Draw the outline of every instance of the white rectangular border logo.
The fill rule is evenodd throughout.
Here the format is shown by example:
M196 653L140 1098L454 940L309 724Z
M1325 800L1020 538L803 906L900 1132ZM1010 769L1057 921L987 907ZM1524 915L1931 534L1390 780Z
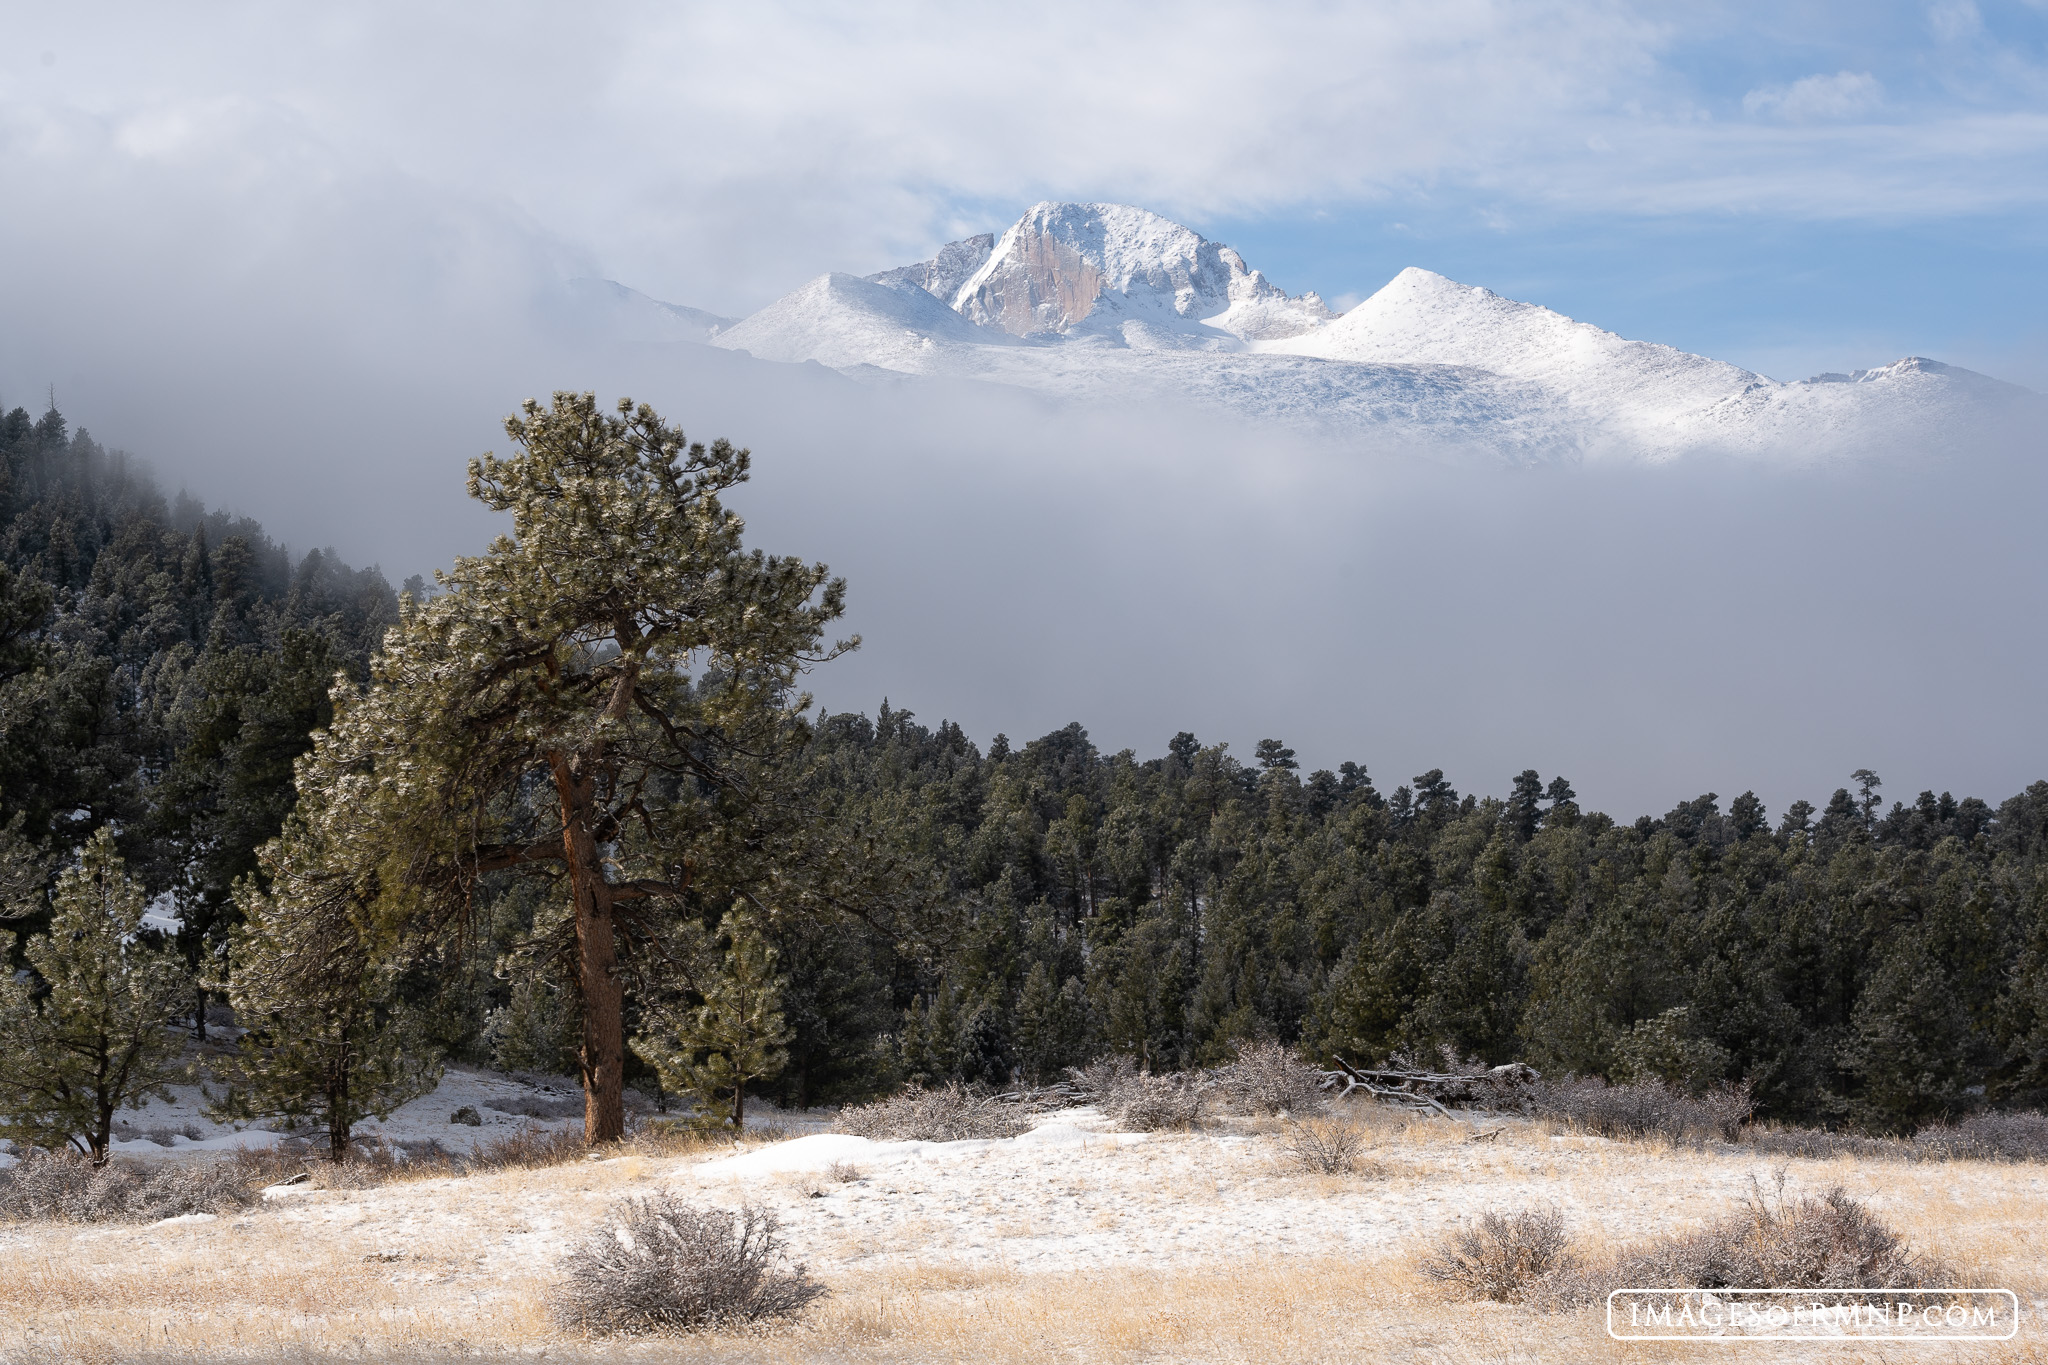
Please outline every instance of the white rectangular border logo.
M2019 1304L2016 1292L2005 1289L1704 1289L1671 1287L1614 1290L1607 1296L1607 1332L1616 1341L1666 1341L1729 1344L1753 1342L2008 1341L2017 1335ZM1726 1298L1764 1296L1819 1298L1826 1301L1813 1305L1813 1312L1838 1311L1856 1300L1868 1303L1878 1325L1892 1325L1918 1317L1924 1322L1930 1312L1941 1313L1941 1321L1925 1324L1930 1330L1901 1333L1868 1332L1808 1317L1809 1331L1751 1331L1727 1325L1725 1308L1720 1323L1700 1322L1700 1330L1692 1333L1657 1334L1616 1331L1616 1300L1639 1295L1657 1295L1676 1300L1707 1301L1711 1306ZM1956 1307L1947 1301L1974 1298L2003 1299L2006 1330L1999 1334L1953 1330L1972 1325L1972 1314L1958 1325L1948 1316ZM1774 1308L1769 1322L1754 1324L1760 1327L1775 1325L1777 1312L1785 1313L1787 1326L1798 1326L1799 1308ZM1668 1326L1669 1311L1663 1321L1645 1325ZM1999 1321L1999 1310L1993 1309L1992 1322Z

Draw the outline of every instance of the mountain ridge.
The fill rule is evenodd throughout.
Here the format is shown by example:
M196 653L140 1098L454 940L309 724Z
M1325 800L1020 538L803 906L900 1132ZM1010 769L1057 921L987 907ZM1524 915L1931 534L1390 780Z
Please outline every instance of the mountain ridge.
M746 318L707 330L708 344L783 363L812 361L851 373L976 379L1087 402L1139 400L1196 406L1356 444L1398 441L1486 452L1515 464L1606 458L1659 462L1701 452L1795 459L1857 455L1876 448L1949 448L1984 425L2042 411L2039 394L1922 357L1789 383L1657 342L1627 338L1545 308L1412 266L1341 316L1313 292L1290 297L1229 247L1150 211L1126 205L1044 202L1033 206L1005 230L949 242L928 260L865 276L822 274Z

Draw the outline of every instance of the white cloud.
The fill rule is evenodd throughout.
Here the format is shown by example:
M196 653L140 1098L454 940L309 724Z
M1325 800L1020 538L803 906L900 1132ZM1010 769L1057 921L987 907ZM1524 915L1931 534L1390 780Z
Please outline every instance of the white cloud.
M2048 133L2034 96L1913 110L1887 105L1878 75L1853 69L1750 92L1750 121L1710 119L1714 97L1685 76L1687 48L1746 22L1738 11L1653 12L1615 0L1394 0L1380 5L1150 6L1099 0L1042 0L1025 10L889 0L844 11L770 0L744 6L619 4L577 13L517 0L489 11L387 4L322 14L255 4L217 8L205 25L160 6L23 14L0 61L0 176L39 204L91 198L116 222L150 225L149 251L244 269L233 242L271 226L279 251L305 221L360 219L339 256L406 275L424 268L399 225L454 216L488 238L521 239L662 296L727 312L747 311L823 269L873 270L912 259L946 238L999 226L1038 197L1124 199L1192 220L1464 196L1519 221L1526 206L1579 215L1716 211L1835 216L1946 213L2037 203L2048 196ZM82 128L100 141L76 156L63 144Z
M1940 0L1928 8L1929 28L1940 41L1957 42L1974 37L1982 31L1982 17L1974 0Z
M1884 103L1883 85L1869 72L1842 71L1832 75L1810 75L1785 86L1758 88L1747 93L1742 102L1745 113L1775 117L1794 122L1847 119L1872 111Z

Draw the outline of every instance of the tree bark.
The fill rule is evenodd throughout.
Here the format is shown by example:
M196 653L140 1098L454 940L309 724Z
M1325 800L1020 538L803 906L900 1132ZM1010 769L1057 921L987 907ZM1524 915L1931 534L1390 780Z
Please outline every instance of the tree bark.
M578 949L578 973L583 1015L583 1037L580 1059L586 1098L586 1143L614 1143L623 1137L623 989L616 970L616 941L611 890L603 875L599 850L591 829L595 783L566 755L553 755L550 763L562 815L564 850L569 869Z

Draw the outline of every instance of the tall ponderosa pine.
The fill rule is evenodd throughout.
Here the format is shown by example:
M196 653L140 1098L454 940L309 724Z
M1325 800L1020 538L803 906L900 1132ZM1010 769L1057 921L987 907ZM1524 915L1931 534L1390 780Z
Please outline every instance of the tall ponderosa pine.
M71 1143L100 1165L108 1159L113 1114L164 1092L183 1042L168 1022L189 988L178 954L139 932L144 908L143 890L128 877L109 830L103 827L84 849L80 864L58 877L50 933L31 938L25 956L41 986L0 970L0 1131L0 1135L29 1146L52 1148Z
M718 496L747 477L749 453L724 442L692 444L645 405L601 413L593 396L557 393L551 410L529 401L506 429L522 453L470 463L470 494L514 523L483 557L460 559L431 601L407 604L361 695L337 695L335 721L298 773L303 815L313 837L286 843L274 869L276 902L290 911L343 902L364 908L382 933L457 936L469 925L478 879L508 869L550 877L573 910L564 944L580 997L587 1139L606 1142L622 1135L624 947L646 946L651 959L685 899L730 883L743 865L771 857L754 821L773 815L788 768L779 755L806 736L799 671L854 644L823 645L825 627L843 612L844 586L822 566L743 550L741 521Z

